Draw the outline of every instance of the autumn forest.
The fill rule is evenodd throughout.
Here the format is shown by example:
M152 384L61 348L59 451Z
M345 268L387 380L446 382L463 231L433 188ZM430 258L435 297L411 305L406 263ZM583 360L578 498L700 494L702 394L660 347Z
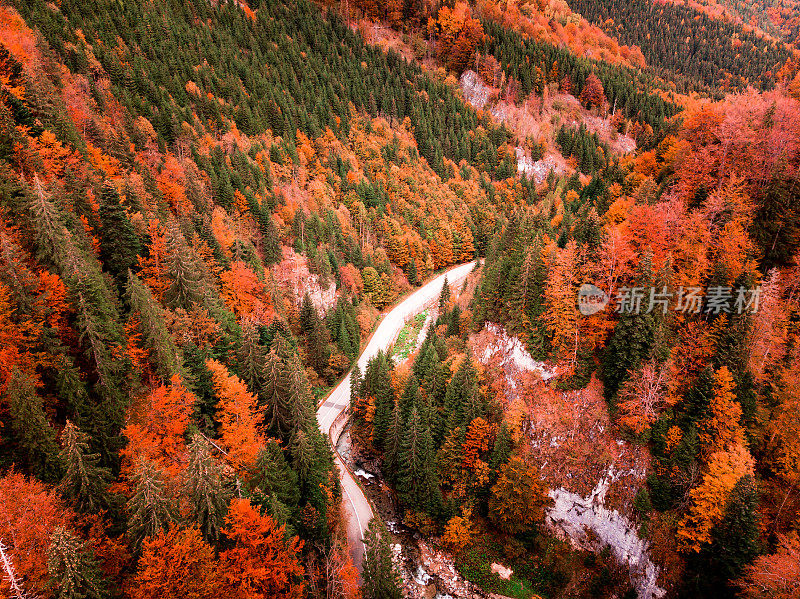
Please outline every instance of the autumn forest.
M332 599L791 598L800 596L800 49L800 4L776 1L582 0L0 0L0 594L18 599Z

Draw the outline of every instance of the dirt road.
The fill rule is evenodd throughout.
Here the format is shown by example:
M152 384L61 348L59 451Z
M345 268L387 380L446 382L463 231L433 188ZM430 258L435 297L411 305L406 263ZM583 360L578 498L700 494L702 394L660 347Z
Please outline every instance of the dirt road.
M359 368L364 372L368 361L380 350L385 350L396 338L408 318L422 311L426 304L438 298L446 276L451 285L461 285L476 263L470 262L453 268L429 282L413 293L384 316L358 361ZM335 458L340 472L344 505L348 518L348 540L354 564L360 571L364 555L363 534L373 515L369 502L337 454ZM324 434L330 434L335 443L346 418L337 418L350 404L350 376L348 375L334 390L323 404L317 409L317 419L320 427Z

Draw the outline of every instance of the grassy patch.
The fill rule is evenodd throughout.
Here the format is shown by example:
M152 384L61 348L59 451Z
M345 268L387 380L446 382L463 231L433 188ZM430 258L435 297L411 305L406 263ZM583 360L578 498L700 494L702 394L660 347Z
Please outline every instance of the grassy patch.
M396 358L400 361L404 361L416 349L418 336L428 316L428 311L426 310L410 319L401 330L393 346L391 356Z
M491 563L496 562L508 566L508 561L490 544L483 544L465 552L460 560L456 560L456 566L460 574L466 579L478 585L485 591L519 599L530 599L538 596L529 581L517 576L516 570L509 580L504 580L491 571Z

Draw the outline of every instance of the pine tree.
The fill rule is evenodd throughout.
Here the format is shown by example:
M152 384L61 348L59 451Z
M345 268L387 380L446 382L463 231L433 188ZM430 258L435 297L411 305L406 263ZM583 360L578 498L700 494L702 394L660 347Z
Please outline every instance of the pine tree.
M201 283L201 277L196 264L192 258L191 251L179 231L173 230L170 235L169 246L169 258L166 275L170 282L164 294L165 303L171 308L177 308L190 309L194 303L203 301L203 291Z
M47 418L40 398L31 379L14 367L8 386L7 395L12 423L12 432L21 456L32 472L45 482L57 482L62 471L62 465L59 460L59 449L54 432Z
M199 434L195 434L189 448L190 456L188 465L184 473L186 493L189 502L192 517L198 526L205 539L209 542L214 542L218 540L220 531L223 525L230 494L225 486L224 473L224 464L213 456L210 442Z
M325 373L328 368L329 351L328 350L328 332L319 315L308 294L306 293L303 299L300 312L300 324L304 335L309 365L321 376L325 376Z
M273 218L266 210L262 210L260 221L263 238L263 255L265 264L268 266L280 262L282 258L281 243L280 235Z
M68 420L61 434L62 449L60 456L65 468L65 473L59 486L60 493L79 511L85 513L95 513L109 506L108 489L111 479L111 471L99 465L100 455L90 453L87 435L76 426Z
M713 560L724 579L733 580L740 575L744 567L752 561L759 553L759 520L758 507L759 503L758 490L753 476L747 474L739 480L732 490L725 509L722 522L712 529L712 544L709 550Z
M417 409L413 409L400 446L399 457L398 490L403 503L419 511L435 511L439 506L441 499L435 468L436 463L433 444L429 428L425 426Z
M111 596L107 588L107 582L104 578L97 561L90 551L85 542L63 527L59 526L54 529L50 538L50 544L47 550L47 567L50 580L50 588L56 599L104 599Z
M165 325L165 312L153 295L149 288L132 272L128 271L127 297L132 309L138 315L144 348L149 350L154 365L163 382L169 380L172 376L181 374L182 368L180 353Z
M373 419L373 441L377 449L382 449L390 425L391 415L395 402L393 389L390 377L390 367L388 356L381 351L368 363L365 383L368 388L367 395L375 398L375 411Z
M278 501L290 511L294 511L297 507L300 500L300 491L297 473L290 467L277 440L269 440L259 454L256 464L251 475L248 479L248 487L252 490L258 489L264 496L273 498Z
M101 223L100 232L100 254L105 266L118 281L122 282L127 275L128 271L136 266L141 249L141 242L120 202L118 191L111 181L105 181L101 192L99 214Z
M34 193L29 195L28 209L30 213L35 236L38 258L50 264L57 265L62 273L65 262L65 252L68 246L66 233L59 211L46 193L37 174L34 178Z
M439 298L439 314L443 315L451 298L451 292L447 276L445 276L444 281L441 292Z
M422 402L419 383L416 377L412 374L409 378L403 393L398 403L400 410L400 417L403 422L407 422L411 416L412 409L421 407Z
M139 553L143 540L156 534L167 527L175 518L175 511L171 500L167 495L162 472L152 464L144 460L140 460L135 469L132 477L133 489L133 494L127 503L126 509L128 516L127 535L134 552Z
M395 406L392 412L391 422L387 438L385 442L385 448L383 458L383 470L386 476L389 481L395 481L397 477L404 421L401 414L400 404L398 402Z
M393 564L390 544L389 533L384 524L378 518L370 521L364 536L365 552L362 575L363 581L362 593L364 599L398 599L402 598L401 587L401 579Z

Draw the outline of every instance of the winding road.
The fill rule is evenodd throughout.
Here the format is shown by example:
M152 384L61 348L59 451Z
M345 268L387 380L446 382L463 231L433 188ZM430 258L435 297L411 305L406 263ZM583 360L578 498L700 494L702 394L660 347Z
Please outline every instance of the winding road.
M475 261L454 267L425 284L397 305L384 316L358 360L358 365L363 373L366 369L367 362L381 350L385 350L395 340L408 318L422 311L428 303L439 298L446 276L450 285L460 285L474 268ZM353 562L360 571L362 567L364 554L363 535L373 515L371 506L352 474L345 466L334 447L335 460L340 473L343 497L343 503L348 519L348 541ZM348 374L317 409L317 419L322 432L335 443L347 420L345 412L350 402L350 375Z

